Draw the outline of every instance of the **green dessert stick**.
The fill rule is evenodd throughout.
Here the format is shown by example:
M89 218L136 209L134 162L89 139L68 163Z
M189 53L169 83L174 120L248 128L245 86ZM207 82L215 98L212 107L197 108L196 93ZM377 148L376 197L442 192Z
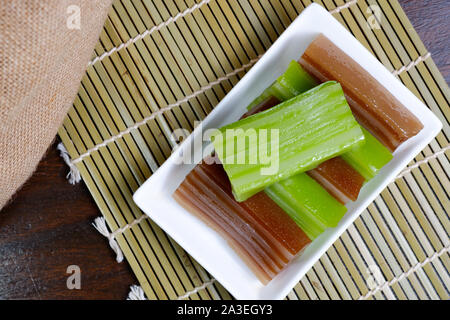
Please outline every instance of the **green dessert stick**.
M319 83L310 75L305 71L297 61L292 60L287 69L277 80L273 82L271 86L264 90L263 93L254 100L250 104L247 108L249 110L271 97L274 97L281 101L285 101L306 91L316 86Z
M340 156L357 171L367 180L372 179L384 165L386 165L393 157L390 151L377 139L365 129L361 127L365 137L365 143L355 147L348 152Z
M317 182L305 173L301 173L282 181L276 183L270 186L265 189L266 194L284 210L299 226L307 235L312 241L327 228L336 227L339 222L346 212L347 208L332 196Z
M384 165L386 165L393 157L390 151L370 133L366 129L362 128L364 134L366 138L366 143L351 150L341 157L367 180L372 179ZM265 90L261 96L257 98L254 102L263 101L272 97L276 97L279 101L284 101L291 98L312 88L319 83L304 70L302 66L296 61L291 61L285 73L278 78L271 86ZM253 102L249 107L258 105Z
M372 179L382 167L388 163L393 157L390 151L370 133L366 129L362 128L366 139L365 143L351 150L342 156L345 160L367 180ZM319 84L314 78L307 73L297 61L291 61L285 73L278 78L269 88L264 91L262 95L255 100L255 102L273 97L276 97L279 101L284 101L304 92ZM252 103L250 106L257 105Z
M359 125L354 118L344 96L341 86L336 82L331 81L320 85L306 92L267 110L223 127L211 137L216 152L224 167L231 182L233 191L237 201L243 201L272 184L313 168L322 162L339 155L364 142L364 136Z
M287 69L284 74L277 79L276 83L276 87L280 88L279 91L283 93L283 97L279 97L283 100L287 100L291 98L309 90L319 84L311 75L304 70L298 62L293 60L290 63ZM285 90L280 89L282 88Z

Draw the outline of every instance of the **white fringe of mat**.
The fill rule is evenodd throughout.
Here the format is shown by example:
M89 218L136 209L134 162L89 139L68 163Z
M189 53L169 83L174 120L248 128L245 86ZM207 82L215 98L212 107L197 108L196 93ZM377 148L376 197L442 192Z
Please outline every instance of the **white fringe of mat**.
M145 294L141 286L136 285L132 285L131 287L130 285L130 291L128 295L127 300L148 300L145 296Z
M81 181L81 176L80 172L74 163L71 161L70 156L68 152L64 146L62 142L57 145L57 150L61 151L60 152L60 155L63 159L65 163L69 166L70 170L66 177L68 180L70 184L74 185L79 182Z
M123 260L123 254L115 238L118 233L110 233L106 225L106 221L104 217L97 217L92 224L95 228L95 229L109 240L109 244L111 248L116 254L116 261L120 264Z
M148 300L145 296L144 290L143 290L141 286L135 285L130 286L130 291L128 295L127 300ZM188 298L192 295L198 293L199 291L204 289L210 285L211 285L216 281L214 278L193 289L193 290L189 291L182 295L176 298L178 299L175 300L184 300Z

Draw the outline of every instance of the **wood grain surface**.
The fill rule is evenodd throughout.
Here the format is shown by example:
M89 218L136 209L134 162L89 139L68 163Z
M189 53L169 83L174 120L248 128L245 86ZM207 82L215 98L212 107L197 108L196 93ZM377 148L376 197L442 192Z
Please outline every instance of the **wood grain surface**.
M100 214L87 189L83 183L73 186L68 183L65 177L68 170L56 150L57 140L51 147L32 177L16 195L9 205L0 212L0 299L125 299L131 285L137 282L126 262L119 264L115 261L115 257L106 240L91 226L92 220ZM450 24L447 19L450 14L450 7L447 0L399 0L406 13L432 55L448 84L450 81ZM67 269L71 265L78 265L81 270L81 290L69 290L66 285Z

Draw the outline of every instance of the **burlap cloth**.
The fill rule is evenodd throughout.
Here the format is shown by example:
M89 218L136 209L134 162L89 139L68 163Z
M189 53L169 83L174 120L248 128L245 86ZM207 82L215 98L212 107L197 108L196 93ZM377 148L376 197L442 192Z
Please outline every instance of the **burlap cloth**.
M82 78L92 54L108 12L112 0L0 0L0 209L4 206L18 188L30 177L39 161L54 138L77 93Z

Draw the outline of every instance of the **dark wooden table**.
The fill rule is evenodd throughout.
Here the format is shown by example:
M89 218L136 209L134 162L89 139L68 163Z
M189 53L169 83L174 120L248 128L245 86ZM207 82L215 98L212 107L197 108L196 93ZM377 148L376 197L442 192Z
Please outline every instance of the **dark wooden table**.
M106 239L93 229L91 223L100 213L83 183L73 186L68 183L65 177L68 169L61 159L56 149L57 140L51 147L32 177L16 195L11 203L0 212L0 299L125 299L129 290L129 286L138 283L126 262L118 264L112 251L109 247ZM450 24L447 19L450 14L450 6L448 0L399 0L434 59L449 84L450 80ZM69 290L66 285L67 269L71 265L78 265L81 270L81 290Z

